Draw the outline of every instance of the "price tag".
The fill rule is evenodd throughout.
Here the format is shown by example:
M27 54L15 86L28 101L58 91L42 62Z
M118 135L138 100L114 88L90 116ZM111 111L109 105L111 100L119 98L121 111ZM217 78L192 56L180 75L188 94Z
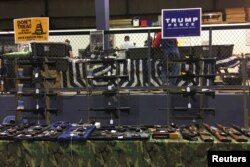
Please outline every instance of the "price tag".
M123 136L118 136L118 139L123 139Z
M185 64L185 71L189 71L189 64Z
M98 130L99 127L100 129L101 123L99 122L95 122L95 124L94 124Z
M109 70L108 72L108 76L111 76L111 72Z

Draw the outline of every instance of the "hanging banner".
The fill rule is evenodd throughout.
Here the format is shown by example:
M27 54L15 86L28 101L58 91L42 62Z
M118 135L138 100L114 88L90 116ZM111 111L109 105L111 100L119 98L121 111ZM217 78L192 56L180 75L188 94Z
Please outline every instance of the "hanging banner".
M202 21L201 14L201 8L187 8L183 9L163 9L162 12L162 38L168 38L187 37L200 36L201 34L201 25Z
M38 17L36 18L28 18L14 19L14 25L15 39L15 43L25 43L35 41L40 41L40 42L44 41L48 41L49 35L49 18L47 17Z

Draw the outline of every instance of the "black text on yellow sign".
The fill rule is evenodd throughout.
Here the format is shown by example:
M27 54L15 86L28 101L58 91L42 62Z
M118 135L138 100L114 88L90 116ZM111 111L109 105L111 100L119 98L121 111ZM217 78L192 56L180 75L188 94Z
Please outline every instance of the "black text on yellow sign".
M45 17L38 17L36 18L30 18L14 19L14 24L15 38L15 42L18 43L22 43L36 41L48 41L49 35L49 18Z

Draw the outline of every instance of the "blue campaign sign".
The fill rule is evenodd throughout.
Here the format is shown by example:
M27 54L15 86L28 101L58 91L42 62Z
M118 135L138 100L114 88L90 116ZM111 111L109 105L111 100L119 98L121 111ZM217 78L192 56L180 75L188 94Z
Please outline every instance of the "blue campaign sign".
M185 37L200 36L201 32L201 8L186 8L184 9L163 9L162 12L162 38L166 38Z

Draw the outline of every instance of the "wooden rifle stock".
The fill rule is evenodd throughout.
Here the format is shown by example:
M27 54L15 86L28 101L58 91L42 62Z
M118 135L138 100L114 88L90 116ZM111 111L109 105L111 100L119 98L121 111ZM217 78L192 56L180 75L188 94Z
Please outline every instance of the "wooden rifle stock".
M215 127L209 126L208 124L204 123L203 122L204 127L218 139L219 141L224 142L231 142L231 138L230 140L227 136L222 135L221 131Z
M232 138L238 142L246 142L249 141L245 138L239 133L234 130L235 129L225 127L220 124L216 124L217 127L225 133L232 137Z
M214 140L214 139L211 134L207 131L203 125L198 125L198 133L202 141L203 140L205 142L213 142Z

